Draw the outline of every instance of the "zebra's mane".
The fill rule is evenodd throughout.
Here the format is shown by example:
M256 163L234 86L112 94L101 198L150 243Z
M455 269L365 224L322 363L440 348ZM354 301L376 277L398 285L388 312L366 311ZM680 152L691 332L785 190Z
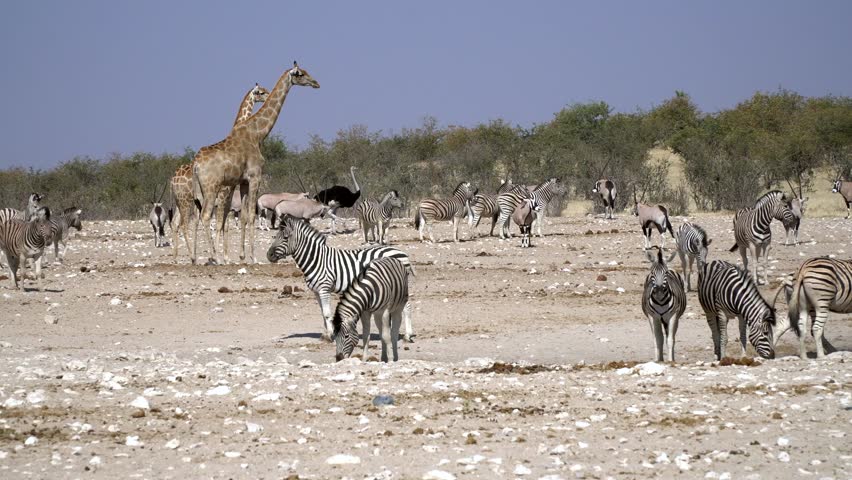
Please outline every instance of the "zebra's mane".
M454 190L453 192L454 194L457 192L461 191L463 185L469 182L463 181L461 182L460 182Z
M75 206L73 206L63 210L61 215L64 216L69 216L78 210L79 209Z
M698 233L701 239L702 245L706 247L707 246L708 246L707 240L708 240L706 231L700 226L695 224L691 224L692 228L694 228Z
M777 190L769 191L757 199L752 209L758 209L763 207L768 203L776 200L780 200L784 195L784 192Z
M293 230L293 232L303 236L310 240L314 240L321 244L326 245L326 237L302 219L297 219L291 218L284 221L291 223Z
M729 264L738 272L739 276L743 282L743 285L747 288L753 287L758 296L769 310L773 312L775 311L774 305L770 304L759 290L756 284L750 275L747 270L737 265ZM775 316L772 314L770 324L774 325L776 321Z
M533 191L539 191L539 190L547 187L556 183L555 179L552 178L536 186Z

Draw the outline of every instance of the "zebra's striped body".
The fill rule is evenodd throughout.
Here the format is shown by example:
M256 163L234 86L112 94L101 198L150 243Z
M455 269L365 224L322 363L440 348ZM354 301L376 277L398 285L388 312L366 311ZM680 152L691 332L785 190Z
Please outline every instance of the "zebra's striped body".
M391 222L392 210L403 207L399 194L395 189L385 194L381 202L370 200L360 203L357 208L357 214L364 233L364 242L369 244L368 233L372 231L373 237L373 241L377 241L381 244L385 244L386 240L386 231Z
M38 289L42 291L42 257L49 238L51 234L50 211L45 207L41 207L31 222L13 219L0 223L0 249L5 253L15 289L22 288L25 276L27 259L32 259L35 264L35 273L38 284ZM17 272L19 267L21 268L21 282L19 285Z
M759 282L757 273L760 258L764 257L764 283L767 283L768 255L771 244L771 223L773 219L782 220L792 215L786 204L786 197L784 193L776 190L768 192L758 199L753 207L739 210L734 216L733 225L736 243L729 251L733 252L739 249L743 264L743 268L748 272L748 250L751 250L754 261L753 278Z
M472 236L478 238L478 226L482 218L491 218L491 227L489 236L494 236L493 231L498 219L500 210L497 201L499 195L507 192L514 191L523 194L527 193L526 187L522 185L515 185L509 180L502 183L496 194L478 194L474 196L470 204L471 214L469 217L469 225L473 231Z
M415 228L419 230L420 242L424 241L423 233L427 225L430 239L434 244L435 241L432 232L432 223L439 221L446 221L451 220L453 224L454 236L454 241L458 243L458 229L460 218L464 216L469 206L469 202L474 193L471 190L471 184L468 182L461 182L456 188L450 198L446 199L426 199L421 202L415 214Z
M806 359L805 341L806 333L810 331L816 343L816 358L823 357L826 350L830 353L836 350L824 336L825 325L829 312L842 313L852 313L852 261L821 257L807 260L800 266L794 278L792 287L787 287L787 296L789 324L784 330L792 328L799 338L799 354L802 359ZM778 331L776 341L784 332ZM813 318L810 329L807 324Z
M522 202L525 198L531 198L541 205L541 210L538 214L537 218L531 228L537 228L539 238L543 237L541 230L541 224L544 220L546 208L549 203L557 194L564 193L564 185L559 182L557 178L552 178L535 187L532 192L521 192L515 189L506 193L500 194L497 201L500 212L497 224L500 228L500 238L503 239L507 237L511 238L511 234L509 230L509 220L514 211Z
M14 219L24 221L30 221L36 216L41 206L41 200L45 197L37 193L31 193L28 197L27 207L24 211L11 208L6 208L0 209L0 223Z
M605 219L613 219L613 210L615 205L615 201L617 197L617 192L616 187L613 181L608 179L601 179L596 182L595 186L592 190L593 193L598 193L605 207Z
M386 257L377 259L367 265L362 274L344 291L336 308L332 322L333 328L332 339L336 344L336 360L339 361L350 356L358 340L357 323L360 318L362 324L363 352L362 359L367 360L370 331L370 315L372 314L376 327L379 331L382 343L381 361L388 362L388 345L392 347L394 361L398 361L397 340L404 310L408 302L408 276L410 271L399 259Z
M679 229L677 236L677 251L680 258L682 269L682 273L686 280L687 291L691 291L691 273L693 264L696 259L699 271L706 262L708 247L712 240L708 238L706 233L703 228L695 224L685 222Z
M330 301L331 294L344 292L372 261L386 257L395 258L414 271L407 254L393 247L377 246L354 250L338 249L328 246L324 236L304 221L287 217L279 220L279 230L267 253L267 258L272 264L292 254L296 264L303 273L307 285L317 296L323 315L323 338L329 338L331 330L332 311ZM405 341L412 342L411 305L405 304Z
M54 262L59 262L64 261L65 254L67 250L67 241L72 227L81 232L82 226L80 218L82 210L75 207L71 207L64 210L61 214L50 217L50 237L48 240L48 245L53 244L54 248ZM62 251L60 255L59 246L60 242L62 245Z
M699 270L698 293L700 303L705 313L714 343L714 353L718 361L724 358L727 339L727 323L729 317L737 317L739 322L740 342L742 349L742 355L746 355L746 337L751 342L760 358L774 358L773 330L776 323L775 312L762 296L755 283L745 270L727 262L717 260L706 264Z
M648 319L655 338L655 361L664 361L663 346L665 343L670 362L675 362L675 339L679 321L686 308L686 294L681 276L667 267L667 262L674 258L674 253L666 260L661 249L655 247L645 252L651 264L651 271L646 277L642 299L642 311Z
M785 245L789 245L791 235L792 236L794 245L799 245L799 230L806 204L808 198L794 198L787 204L791 215L786 215L781 219L786 232L785 241Z

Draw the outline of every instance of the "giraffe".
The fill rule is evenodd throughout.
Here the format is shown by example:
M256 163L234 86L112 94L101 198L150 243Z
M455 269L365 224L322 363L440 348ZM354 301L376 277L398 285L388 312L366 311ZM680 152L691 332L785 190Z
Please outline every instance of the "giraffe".
M245 260L245 234L248 226L251 262L255 263L254 247L255 233L255 203L264 160L260 146L275 124L290 88L294 85L320 88L320 84L294 61L294 66L282 74L261 108L247 120L238 124L223 141L201 149L195 157L193 169L193 190L196 201L201 201L201 224L208 224L213 213L214 200L224 189L226 198L231 198L234 188L244 181L248 181L248 197L243 199L243 213L240 217L241 229L241 261ZM228 209L220 208L217 224L218 231L223 240L222 258L227 262L228 252L227 232L224 227ZM216 243L211 233L205 229L211 253L208 262L217 262ZM198 237L198 221L195 225L194 246L191 258L193 265L197 259Z
M177 262L178 252L179 236L182 231L188 252L192 255L192 249L189 242L188 231L187 227L194 201L192 186L192 167L194 161L180 166L171 180L172 191L175 202L175 215L172 221L172 233L173 257ZM265 88L257 84L247 92L242 101L232 128L252 115L256 103L264 103L270 92ZM222 205L222 200L217 198L217 204ZM182 220L182 213L187 218ZM224 203L229 205L229 201Z

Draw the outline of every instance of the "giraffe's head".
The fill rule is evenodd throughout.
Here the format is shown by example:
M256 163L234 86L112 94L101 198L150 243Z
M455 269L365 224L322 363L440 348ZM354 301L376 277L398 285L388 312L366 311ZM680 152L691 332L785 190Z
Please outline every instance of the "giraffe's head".
M262 103L266 100L270 92L265 88L256 83L255 87L252 90L250 94L251 98L253 104Z
M319 84L307 71L300 67L298 65L296 61L294 61L293 68L289 71L291 79L293 85L308 86L314 88L320 88Z

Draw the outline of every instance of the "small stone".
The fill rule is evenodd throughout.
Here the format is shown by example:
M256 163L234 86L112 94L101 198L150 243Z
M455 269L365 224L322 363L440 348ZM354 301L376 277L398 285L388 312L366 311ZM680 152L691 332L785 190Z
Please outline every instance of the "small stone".
M226 385L222 385L209 389L206 393L207 396L220 396L229 394L232 390Z
M44 320L45 324L57 324L59 320L58 319L58 318L52 315L45 315Z
M38 442L38 438L34 436L30 436L25 440L24 445L28 446L32 446L37 444Z
M125 445L133 447L142 446L143 442L140 441L138 436L126 436L126 440Z
M596 281L607 281L607 276L603 274L599 274L596 278Z
M665 365L652 362L636 365L636 369L640 376L652 376L661 375L665 372L667 368Z
M513 471L513 474L518 475L528 475L532 473L531 469L530 469L525 466L521 464L516 464L516 465Z
M44 401L46 397L44 391L39 389L29 393L26 397L27 402L31 404L36 404L40 403Z
M330 465L349 465L360 464L361 461L359 457L345 454L338 454L327 458L326 463Z
M116 297L115 297L110 300L110 305L115 306L121 305L122 301L120 298Z
M148 400L143 396L138 396L128 405L139 409L146 410L150 408Z
M422 480L455 480L456 476L448 472L441 470L431 470L422 476Z
M372 400L372 404L375 406L379 406L394 405L394 398L389 395L377 395Z
M355 377L354 373L349 372L343 373L327 378L330 380L336 382L348 382L352 381L356 378Z
M239 269L238 269L237 273L241 275L247 274L247 269L245 268L241 268Z
M241 454L240 452L232 451L226 451L225 453L224 451L224 456L228 458L237 458L241 456Z
M179 447L181 442L177 439L171 439L165 444L165 448L170 449L175 449Z

